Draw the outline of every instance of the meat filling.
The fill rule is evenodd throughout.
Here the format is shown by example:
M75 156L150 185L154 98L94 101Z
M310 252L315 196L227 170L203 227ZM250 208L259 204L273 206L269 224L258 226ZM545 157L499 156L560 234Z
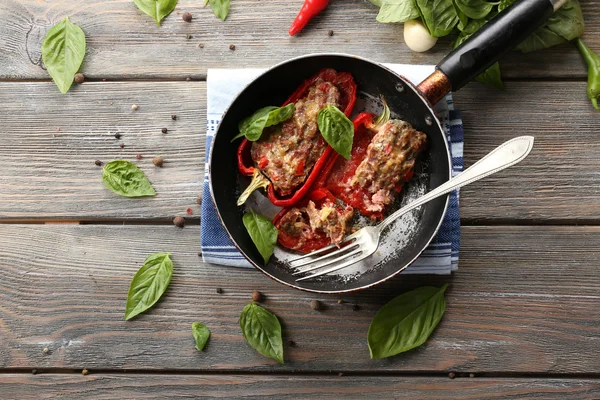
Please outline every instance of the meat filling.
M291 195L296 188L303 184L315 164L327 147L327 143L323 139L318 131L317 118L319 111L327 105L339 106L340 93L337 87L331 83L318 79L308 92L307 96L295 103L294 115L288 120L281 124L265 129L260 139L252 144L251 155L255 164L271 181L275 190L282 196Z
M372 139L367 149L366 156L357 168L351 182L351 186L357 186L366 191L367 195L364 201L370 211L378 212L383 210L393 202L395 196L394 191L398 191L407 176L412 173L417 157L426 145L426 134L416 130L408 123L400 120L390 120L380 128Z
M293 208L282 217L279 226L279 230L284 232L288 235L299 239L294 249L296 250L302 247L307 240L311 240L320 237L326 237L330 239L331 243L336 244L341 243L350 227L349 224L353 217L354 210L349 206L343 209L337 206L332 201L327 201L318 209L313 201L309 201L306 207L300 208Z

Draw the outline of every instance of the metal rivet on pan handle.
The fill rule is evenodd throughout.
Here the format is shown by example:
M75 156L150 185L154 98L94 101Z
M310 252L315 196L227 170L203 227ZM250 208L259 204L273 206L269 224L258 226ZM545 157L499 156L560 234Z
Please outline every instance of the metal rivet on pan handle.
M431 126L433 124L433 120L431 116L429 116L429 115L425 117L425 121L426 125Z
M405 88L403 84L400 82L398 82L395 87L397 91L401 93L404 92Z

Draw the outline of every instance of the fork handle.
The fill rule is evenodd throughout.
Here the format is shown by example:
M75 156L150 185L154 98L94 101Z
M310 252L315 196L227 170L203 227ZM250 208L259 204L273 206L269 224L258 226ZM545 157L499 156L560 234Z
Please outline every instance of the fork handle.
M506 142L495 149L482 158L466 170L413 202L398 210L386 218L379 226L380 230L384 229L392 222L401 216L414 209L436 198L483 178L516 164L523 160L530 152L533 147L534 137L530 136L520 136Z

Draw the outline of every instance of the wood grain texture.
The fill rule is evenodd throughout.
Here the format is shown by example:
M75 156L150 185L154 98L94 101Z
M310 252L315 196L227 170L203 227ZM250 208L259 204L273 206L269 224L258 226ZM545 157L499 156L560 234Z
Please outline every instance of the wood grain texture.
M600 369L596 350L600 339L599 278L597 271L597 244L600 239L600 227L463 227L460 270L451 277L403 275L370 290L342 296L346 303L338 304L339 296L316 295L286 288L254 270L204 264L199 260L198 227L69 225L0 225L0 368L167 370L273 372L312 371L377 372L390 371L436 372L596 374ZM370 361L366 340L369 323L381 306L402 292L423 285L439 286L447 282L451 285L447 293L447 311L437 330L424 346L393 358ZM163 299L150 312L130 321L122 320L129 281L149 253L170 251L175 266L172 282ZM285 366L259 355L245 343L239 328L238 316L255 288L267 297L263 305L278 315L283 326ZM213 333L203 353L195 350L190 326L195 320L205 323ZM310 300L319 298L326 307L320 312L310 309ZM359 311L353 311L352 304L360 305ZM223 288L224 294L216 294L216 288Z
M68 95L61 95L50 82L0 83L0 102L3 106L3 139L0 143L0 155L3 166L0 170L0 220L119 220L142 219L167 220L191 207L194 213L190 218L197 221L200 212L195 197L200 195L204 168L206 96L205 82L106 82L88 83L74 87ZM462 216L465 221L598 221L600 214L600 176L595 172L598 165L600 113L594 111L585 95L585 82L511 82L503 92L474 83L455 95L456 105L462 109L465 126L465 163L470 165L500 143L518 135L528 134L536 136L536 144L530 156L519 165L463 189L461 198ZM157 197L133 200L122 198L108 191L101 183L101 169L93 164L96 159L106 161L121 158L134 161L147 173L158 193ZM158 155L164 156L168 162L162 170L153 166L151 158ZM133 103L140 105L136 113L130 108ZM168 134L161 134L161 127L168 127ZM123 134L120 140L115 140L114 133ZM170 119L173 113L179 117L175 122ZM136 154L144 155L141 161L136 160Z
M186 208L192 208L194 213L190 218L198 220L200 208L195 199L201 193L203 176L206 121L206 82L177 82L167 83L137 82L106 83L89 83L76 87L70 95L63 96L48 83L0 83L0 103L2 107L3 140L0 145L0 153L4 166L0 171L0 218L84 219L111 218L133 219L152 218L170 219L174 214L186 215ZM114 194L104 187L101 179L102 169L94 164L95 159L105 162L115 159L124 159L134 162L145 172L158 193L156 197L132 200ZM154 156L163 156L166 161L163 168L155 167L152 162ZM139 105L137 112L130 109L133 104ZM160 131L164 126L169 130L166 135ZM171 120L172 113L177 115L177 120ZM144 157L140 160L135 159L138 154Z
M333 2L324 13L316 18L299 37L290 38L287 33L290 24L301 6L302 1L276 0L263 1L241 0L233 1L230 15L226 22L222 22L212 15L210 8L202 8L202 2L195 0L180 0L175 12L164 20L161 27L157 27L153 20L139 11L131 0L94 0L62 1L6 0L0 3L0 62L0 79L49 79L41 61L40 44L49 27L67 16L82 27L87 37L88 50L82 71L90 78L167 78L204 77L209 67L247 67L270 66L278 62L304 54L319 52L344 52L370 58L379 62L416 63L437 64L450 49L450 38L443 38L434 49L426 53L414 53L403 44L403 26L399 24L384 24L376 22L377 9L366 0L349 0ZM504 76L514 78L541 77L545 78L566 77L582 78L587 75L584 64L574 46L567 44L532 54L511 53L502 62ZM581 0L588 33L586 40L592 48L600 49L600 37L596 34L600 29L600 11L595 1ZM194 19L190 24L183 21L180 14L186 11L192 12ZM229 50L230 44L235 44L236 51ZM328 36L329 29L334 31L333 37Z
M477 399L575 399L579 400L596 399L600 396L600 382L596 380L550 379L517 379L467 378L455 379L428 377L375 377L345 376L339 377L293 376L189 375L183 376L161 375L87 375L42 374L34 375L8 374L0 376L0 382L5 400L98 399L171 399L194 398L210 399L227 398L264 399L401 399L421 400L430 399L462 400Z

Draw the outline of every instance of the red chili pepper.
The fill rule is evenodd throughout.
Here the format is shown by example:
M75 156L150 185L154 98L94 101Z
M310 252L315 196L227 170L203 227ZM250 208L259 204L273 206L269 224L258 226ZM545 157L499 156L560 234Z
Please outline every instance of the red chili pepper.
M305 0L305 1L299 13L291 25L289 29L289 35L293 36L300 32L308 23L315 16L325 9L329 2L329 0Z
M343 72L338 72L333 69L323 69L315 75L307 80L284 102L282 106L293 103L307 95L310 87L314 85L315 81L320 78L335 85L338 89L340 93L339 107L349 118L356 101L356 93L357 87L351 74ZM267 194L269 199L274 205L282 207L288 207L292 206L305 197L311 187L320 176L321 171L328 162L333 162L339 155L328 145L324 152L318 159L313 167L304 183L290 196L282 197L277 194L271 183L267 187ZM253 176L255 168L250 153L251 142L244 138L239 147L237 153L238 168L241 174L248 176Z

